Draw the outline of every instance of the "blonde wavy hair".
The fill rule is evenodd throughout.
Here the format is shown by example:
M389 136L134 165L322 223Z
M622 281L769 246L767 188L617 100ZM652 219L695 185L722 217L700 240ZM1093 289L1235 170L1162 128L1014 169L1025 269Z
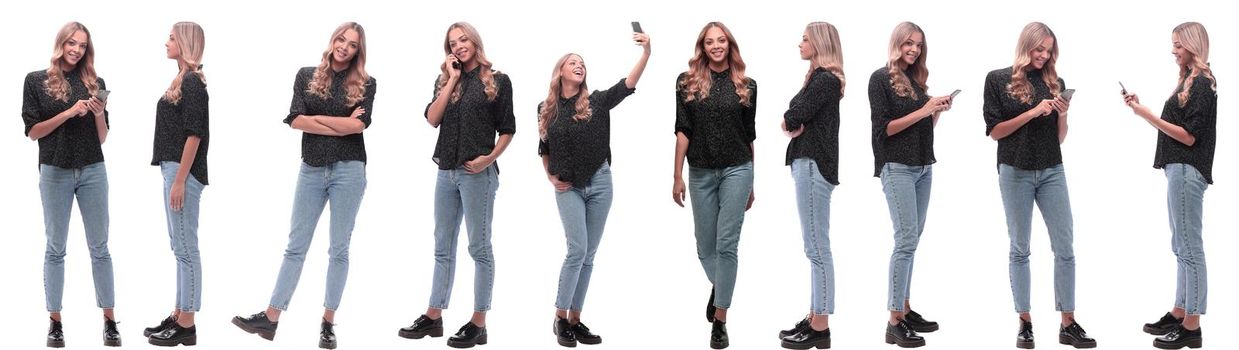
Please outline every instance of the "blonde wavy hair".
M805 84L807 84L815 69L821 67L834 74L841 82L840 94L842 95L846 84L846 80L843 70L843 58L839 35L835 26L826 22L812 22L806 26L806 31L810 44L814 50L814 55L810 59L812 64L805 77Z
M1211 88L1216 92L1216 81L1213 75L1208 61L1209 53L1209 40L1207 32L1202 24L1195 22L1186 22L1175 27L1172 33L1173 38L1186 50L1192 54L1192 60L1184 65L1180 65L1179 80L1182 89L1175 94L1178 100L1179 107L1185 106L1190 96L1190 92L1195 77L1203 75L1212 81Z
M1037 48L1046 38L1053 39L1053 46L1049 48L1050 56L1042 69L1042 77L1052 96L1058 97L1061 89L1055 65L1056 61L1059 56L1059 43L1053 31L1046 25L1040 22L1032 22L1025 26L1020 35L1016 50L1016 58L1012 68L1011 82L1006 86L1007 93L1014 98L1025 104L1030 104L1032 100L1032 84L1028 81L1026 69L1032 64L1031 52Z
M173 39L178 45L180 52L179 64L180 70L163 96L163 99L173 104L178 104L181 98L181 88L184 76L191 72L195 74L205 86L206 82L201 63L205 42L203 29L197 24L193 22L179 22L174 25L172 32Z
M889 47L888 67L891 85L898 96L903 97L918 98L916 93L912 86L914 84L924 91L928 90L927 81L929 73L926 63L928 55L928 43L923 30L917 25L911 22L902 22L896 26L890 38ZM922 34L922 41L917 60L911 65L904 64L902 49L903 44L911 39L912 35L917 33ZM912 75L905 74L905 70Z
M727 27L720 22L709 22L701 31L695 44L693 57L688 61L689 69L684 79L678 82L684 89L686 93L685 102L690 102L697 99L703 100L709 97L712 84L712 79L709 67L710 59L705 51L705 41L707 33L711 28L719 28L724 34L728 43L727 61L730 67L730 77L741 104L745 106L751 106L748 80L745 75L746 66L741 56L739 46L734 37Z
M307 92L324 99L330 98L328 91L332 84L333 73L331 70L332 54L334 43L338 40L343 40L344 33L349 30L353 30L357 32L359 39L358 49L348 68L349 73L344 83L347 94L346 101L349 106L355 105L363 100L369 76L365 69L366 57L366 40L364 28L360 24L353 22L346 22L338 27L333 33L326 48L323 53L321 61L315 70L312 78L307 87Z
M542 140L546 140L550 122L558 116L558 101L561 95L563 89L562 72L562 68L572 56L576 56L584 64L583 57L574 53L568 53L561 57L556 63L552 72L551 81L547 97L542 103L542 107L538 115L538 121L539 135ZM585 80L582 80L579 87L579 92L575 105L575 110L574 119L578 121L588 121L592 114L589 103L589 91Z
M75 68L81 72L80 78L87 88L90 95L95 95L99 89L97 82L97 75L93 65L94 51L94 45L90 33L86 27L78 22L70 22L62 26L55 38L53 54L50 60L50 67L46 70L47 78L44 82L44 91L55 99L67 102L70 94L70 85L61 69L61 64L65 56L64 46L79 30L87 36L86 48Z

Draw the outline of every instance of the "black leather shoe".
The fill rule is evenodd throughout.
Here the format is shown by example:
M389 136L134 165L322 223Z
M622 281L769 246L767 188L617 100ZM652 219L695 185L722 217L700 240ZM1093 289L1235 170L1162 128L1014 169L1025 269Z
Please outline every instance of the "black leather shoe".
M335 349L337 346L336 336L333 329L334 325L324 319L320 326L321 328L320 333L319 348L326 349Z
M420 339L428 335L432 337L439 337L443 336L443 329L442 318L432 320L427 315L422 315L416 319L412 325L400 329L398 333L400 337L410 339Z
M63 331L61 322L49 318L50 321L46 344L47 347L56 348L63 348L65 345Z
M716 310L714 303L715 299L715 290L712 286L706 309L706 318L708 322L714 322L714 317Z
M782 339L798 333L805 328L809 328L810 323L810 319L807 317L796 323L793 328L786 330L781 330L779 333L779 339Z
M912 310L910 310L905 314L904 319L908 324L911 329L919 333L927 333L937 331L939 327L938 323L924 319L923 316Z
M191 326L187 328L182 327L178 324L174 323L161 332L152 334L148 339L148 342L153 345L169 347L179 345L191 346L196 345L196 326Z
M485 345L487 342L487 332L485 327L479 327L470 322L468 322L458 330L458 332L448 339L447 344L448 345L455 348L470 348L476 345Z
M1202 345L1202 332L1200 328L1193 330L1188 330L1180 325L1176 325L1176 327L1161 337L1154 339L1154 347L1161 349L1180 349L1184 347L1195 348L1200 348Z
M272 322L263 311L244 318L240 316L235 316L232 320L232 324L249 333L253 334L257 334L261 337L267 340L273 340L278 326L278 322Z
M725 322L717 320L713 320L712 323L712 329L710 339L710 347L713 349L726 349L729 345L729 337L725 326Z
M1032 349L1035 347L1032 324L1027 320L1020 319L1021 325L1017 337L1016 347L1023 349Z
M830 328L820 331L815 330L807 326L795 333L782 339L781 343L782 347L789 349L808 349L816 347L818 349L829 349L831 345Z
M103 334L104 346L113 347L117 347L121 346L121 337L117 328L117 323L110 319L105 319Z
M175 323L175 318L170 315L159 323L156 327L149 327L145 328L143 333L145 337L149 337L153 334L161 332L169 326Z
M601 336L593 334L587 326L579 321L571 326L571 330L577 341L582 344L593 345L600 344L602 340Z
M906 320L900 320L898 324L892 325L887 323L885 338L886 344L894 344L902 348L911 348L924 346L926 342L923 337L919 336L916 331L911 329Z
M1060 326L1059 343L1065 345L1070 345L1076 348L1095 348L1097 345L1096 341L1088 336L1084 329L1076 322L1073 319L1071 324L1065 327Z
M1143 328L1143 331L1149 334L1159 336L1164 335L1173 330L1182 323L1182 319L1174 317L1171 313L1168 312L1154 323L1146 323Z
M576 347L577 341L574 334L571 329L572 328L568 320L557 316L555 321L553 323L553 333L556 335L558 344L565 347Z

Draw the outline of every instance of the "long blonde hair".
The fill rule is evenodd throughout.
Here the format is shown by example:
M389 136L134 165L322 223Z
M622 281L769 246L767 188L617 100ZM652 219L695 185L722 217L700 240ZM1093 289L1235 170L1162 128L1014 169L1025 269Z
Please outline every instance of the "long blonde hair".
M47 78L44 82L44 91L55 99L67 102L69 98L70 85L61 69L61 63L65 55L64 45L76 32L80 31L86 34L87 38L86 48L74 69L81 71L80 78L87 88L90 95L95 95L99 89L97 82L97 76L93 65L94 51L94 45L90 33L85 26L78 22L70 22L62 26L55 38L53 54L50 60L50 67L46 70Z
M910 97L914 99L918 98L916 93L912 86L914 84L922 90L928 90L927 81L929 73L926 63L928 55L928 42L923 30L917 25L911 22L902 22L896 26L891 36L889 44L889 56L887 65L889 72L890 82L896 94L901 97ZM923 39L919 50L920 54L915 62L910 65L906 65L903 60L902 45L916 33L920 33ZM905 75L905 70L909 72L911 76Z
M704 100L709 97L713 79L708 67L710 60L704 48L704 44L707 33L711 28L719 28L724 34L728 42L727 60L730 67L730 77L741 104L745 106L751 106L748 80L745 75L746 66L741 56L738 44L727 27L720 22L710 22L703 27L696 42L693 57L688 61L689 69L684 79L678 82L686 91L685 102L689 102L698 99Z
M201 62L205 44L203 29L197 23L185 21L176 23L173 28L172 33L173 40L177 43L180 53L179 64L180 70L163 96L163 99L173 104L178 104L181 98L181 88L184 76L190 73L194 73L205 86L206 80L202 70Z
M348 75L344 83L347 94L347 105L351 106L356 104L364 98L365 91L369 76L365 69L366 57L366 39L364 29L361 25L354 22L346 22L338 27L333 33L326 48L323 52L321 62L314 71L313 77L307 86L307 93L326 99L330 97L328 91L331 87L333 74L331 70L332 54L334 42L343 36L346 31L351 29L357 32L359 39L358 49L348 67Z
M843 58L839 35L835 26L826 22L812 22L806 26L809 42L814 50L814 55L810 58L811 66L805 77L805 84L807 85L815 69L821 67L832 73L839 79L841 84L840 92L842 96L846 82L843 70Z
M1192 61L1185 65L1180 65L1179 84L1183 88L1176 93L1179 107L1185 106L1190 96L1190 92L1195 77L1202 75L1213 81L1211 87L1216 92L1216 82L1208 62L1209 50L1209 40L1207 32L1202 24L1195 22L1186 22L1175 27L1172 36L1177 39L1182 47L1193 55Z
M563 89L562 70L563 65L573 56L576 56L583 61L580 56L574 53L568 53L561 57L556 63L552 72L551 81L547 98L542 102L542 106L538 116L539 135L542 140L546 140L550 122L558 116L558 103ZM578 121L588 121L592 114L589 103L589 91L585 80L582 80L579 87L577 98L575 105L575 112L574 119Z
M1012 67L1011 81L1006 88L1008 94L1022 103L1029 104L1032 100L1032 86L1028 79L1025 69L1032 64L1031 52L1039 46L1047 38L1053 39L1054 43L1050 49L1050 56L1042 69L1042 77L1052 96L1058 96L1061 88L1059 84L1055 64L1059 54L1059 43L1053 31L1046 25L1040 22L1032 22L1025 26L1021 33L1017 44L1015 61Z
M498 88L493 76L498 71L493 71L492 64L487 58L485 52L483 43L478 32L473 26L466 22L456 22L449 27L445 34L444 45L445 54L452 54L450 32L454 29L460 29L468 39L472 41L475 49L474 58L481 67L480 78L484 87L484 91L489 101L494 101L498 94ZM441 74L439 78L437 88L441 89L445 87L448 79L448 69L451 69L445 62L441 66ZM458 102L461 97L463 80L458 80L450 100L450 102Z

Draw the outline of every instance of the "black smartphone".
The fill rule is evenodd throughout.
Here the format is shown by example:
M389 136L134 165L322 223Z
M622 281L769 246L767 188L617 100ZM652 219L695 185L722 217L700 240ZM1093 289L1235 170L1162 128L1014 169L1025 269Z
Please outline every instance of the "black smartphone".
M640 33L644 33L638 21L635 21L631 22L633 32Z
M1121 93L1126 96L1128 94L1127 90L1126 90L1124 85L1123 85L1120 80L1118 83L1120 85L1121 89Z
M1075 93L1075 89L1066 89L1066 90L1062 92L1060 96L1065 100L1068 102L1070 102L1074 93Z

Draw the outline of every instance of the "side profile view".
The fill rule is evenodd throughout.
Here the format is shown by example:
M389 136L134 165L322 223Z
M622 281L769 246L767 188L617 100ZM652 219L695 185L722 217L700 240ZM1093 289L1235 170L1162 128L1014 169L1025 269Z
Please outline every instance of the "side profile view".
M1149 107L1142 105L1138 96L1123 88L1124 101L1136 115L1158 130L1154 163L1154 168L1162 169L1167 179L1167 206L1172 236L1171 247L1177 261L1176 290L1172 310L1153 323L1145 324L1143 330L1147 333L1160 336L1154 340L1153 346L1162 349L1198 348L1202 346L1201 315L1205 314L1207 303L1207 274L1203 243L1203 212L1204 192L1213 182L1212 169L1216 144L1217 104L1216 80L1209 64L1209 38L1204 26L1194 21L1178 25L1172 32L1172 53L1179 68L1179 79L1173 94L1165 101L1160 118L1153 114Z
M273 340L280 316L287 309L300 278L306 255L323 210L330 205L329 261L319 343L319 348L334 349L338 345L334 330L334 317L342 298L349 267L349 248L355 221L366 186L366 154L363 132L371 123L371 114L376 88L375 78L366 73L366 44L364 27L348 21L335 29L317 67L304 67L296 74L290 111L284 122L302 132L302 159L295 192L289 240L270 301L266 309L247 317L235 316L231 322L246 332L257 334L266 340Z

